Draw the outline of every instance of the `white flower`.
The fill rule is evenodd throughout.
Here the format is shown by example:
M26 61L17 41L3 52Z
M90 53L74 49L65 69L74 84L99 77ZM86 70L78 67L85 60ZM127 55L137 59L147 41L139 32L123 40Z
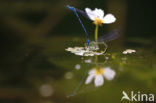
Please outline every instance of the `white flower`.
M125 49L127 50L123 51L123 54L129 54L137 52L135 51L137 50L129 49Z
M116 21L116 17L115 19L114 15L110 14L108 14L104 16L104 11L101 9L94 8L96 9L94 10L89 9L91 8L86 8L85 11L90 19L95 22L94 23L94 24L99 25L103 24L101 23L108 24L112 23Z
M102 86L104 84L104 80L103 77L104 77L108 80L112 80L116 74L115 71L108 67L104 68L96 69L91 69L88 74L89 74L89 75L86 80L85 83L86 84L92 83L90 82L94 79L92 78L95 78L94 83L96 87Z

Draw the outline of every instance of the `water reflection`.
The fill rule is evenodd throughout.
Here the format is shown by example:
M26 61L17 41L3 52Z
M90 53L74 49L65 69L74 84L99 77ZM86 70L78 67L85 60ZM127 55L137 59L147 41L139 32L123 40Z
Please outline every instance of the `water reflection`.
M84 70L83 73L82 77L81 77L80 81L77 85L73 91L68 97L73 96L74 96L77 94L87 92L86 89L89 91L92 91L98 88L98 87L102 87L106 83L108 83L104 80L109 81L113 80L116 76L117 78L117 74L121 74L125 69L127 65L130 61L128 61L127 56L130 56L124 54L129 54L134 53L137 51L132 49L127 49L124 51L123 52L121 51L118 53L102 53L102 55L99 55L94 52L100 52L94 49L93 52L90 48L87 52L87 46L83 47L76 47L72 48L70 47L67 49L66 50L77 55L77 53L83 52L82 55L78 55L81 56L82 64L82 65L80 65L81 64L75 64L75 69L78 70L81 68L83 69L80 70ZM84 65L88 67L84 68L83 67L83 66L81 66ZM94 54L92 55L85 55L87 54ZM69 76L64 77L67 79L68 77ZM72 72L70 72L74 74L71 75L73 75L75 74ZM69 74L69 73L66 73L66 75ZM85 86L85 90L83 90L84 88ZM100 50L102 50L101 47ZM71 76L70 80L72 78ZM82 72L81 73L82 75ZM91 87L93 88L90 88Z
M85 83L86 84L92 83L91 82L94 78L95 80L94 81L95 87L98 87L103 85L104 83L104 79L102 78L106 78L108 80L112 80L115 76L116 74L114 70L113 71L110 67L106 67L98 68L96 67L92 69L88 72L89 75L86 80Z
M116 75L116 71L114 70L109 66L107 65L106 67L106 63L107 63L109 58L109 54L101 56L98 57L97 55L92 57L91 55L91 57L87 57L87 59L85 58L82 59L82 63L88 67L86 69L84 68L81 69L85 69L85 70L81 79L77 86L70 95L66 96L69 97L74 96L81 91L79 91L79 90L83 84L84 85L89 86L89 83L90 85L93 80L94 82L94 89L95 87L99 87L103 86L105 79L109 81L113 80ZM80 64L76 64L75 67L77 69L81 67L81 65ZM102 58L103 60L100 59Z

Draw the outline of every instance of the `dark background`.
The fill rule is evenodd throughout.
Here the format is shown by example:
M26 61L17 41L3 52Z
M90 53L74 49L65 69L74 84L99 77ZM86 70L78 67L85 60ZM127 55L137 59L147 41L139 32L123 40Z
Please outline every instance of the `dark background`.
M34 82L42 79L47 80L45 76L49 76L57 80L61 78L65 71L61 69L64 68L48 60L47 52L42 52L47 49L52 52L48 54L53 57L51 58L62 57L67 54L64 53L64 48L75 43L79 42L83 44L85 41L85 37L84 32L79 23L74 13L66 9L66 5L70 5L82 10L83 10L87 7L94 9L95 7L103 9L106 13L104 14L111 13L118 19L115 23L108 25L104 24L104 25L100 27L99 34L101 36L106 33L116 28L120 30L120 36L115 42L112 47L122 46L127 48L131 47L144 48L144 52L152 49L152 53L156 54L156 30L155 21L156 17L155 12L155 2L151 0L32 0L1 0L0 3L0 69L0 103L27 103L26 98L27 101L27 89L32 89L32 96L31 100L36 99L36 95L39 96L33 91L37 91ZM80 19L81 18L89 34L89 36L93 41L94 30L94 26L92 22L80 15ZM53 99L59 100L56 95ZM62 94L58 94L62 100ZM24 88L24 92L23 90L18 88ZM25 95L20 96L21 93ZM72 42L68 41L72 40Z

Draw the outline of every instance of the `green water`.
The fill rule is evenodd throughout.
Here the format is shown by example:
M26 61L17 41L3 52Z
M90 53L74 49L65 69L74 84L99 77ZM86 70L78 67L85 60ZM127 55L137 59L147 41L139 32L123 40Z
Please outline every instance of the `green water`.
M10 45L3 50L3 56L2 54L3 61L1 61L0 82L0 91L1 103L81 103L79 102L86 103L120 103L122 95L122 91L124 91L129 95L131 91L149 94L156 94L156 88L155 90L156 80L156 48L149 48L150 42L143 44L142 42L138 42L141 46L128 46L125 41L125 45L118 46L114 46L114 42L110 44L108 42L108 50L106 54L98 57L98 62L95 63L95 57L83 57L74 55L69 52L65 51L65 48L70 47L79 46L83 46L84 42L81 42L81 38L55 37L50 38L46 39L37 44L31 45L25 43L19 44L20 43ZM88 75L88 71L96 66L109 67L113 69L116 73L115 78L111 81L104 79L104 85L100 87L95 87L93 80L91 84L86 85L85 81ZM129 48L136 50L136 53L128 54L127 55L121 54L124 50ZM133 41L129 40L128 44L133 44L135 39ZM90 63L85 63L85 60L89 60L93 61ZM80 69L75 69L76 65L80 66ZM124 99L123 103L127 103L128 101ZM139 39L138 41L143 41Z
M135 94L154 94L156 97L156 53L155 18L154 11L156 6L154 2L143 0L76 0L1 0L0 3L0 75L0 103L121 103L121 99L123 95L124 90L129 96L133 90ZM82 10L88 7L92 9L97 8L104 9L105 14L112 13L117 19L115 23L107 25L105 24L99 27L98 37L103 36L105 33L110 32L114 29L119 29L119 33L120 37L117 39L108 43L108 50L104 55L98 56L96 61L95 55L94 57L83 57L75 55L69 52L65 51L66 48L71 47L80 46L80 47L84 46L86 40L84 32L74 13L66 9L66 5L70 5ZM85 82L90 69L98 67L110 67L116 74L113 80L109 81L104 78L104 84L100 87L95 87L94 80L86 86ZM81 15L79 15L88 33L90 39L94 40L95 27L92 22L88 20ZM122 52L127 49L133 49L137 51L135 53L124 55ZM123 100L122 103L135 103L135 101L131 101ZM136 103L149 103L151 102L143 100L145 101ZM85 63L86 59L92 62L90 63Z

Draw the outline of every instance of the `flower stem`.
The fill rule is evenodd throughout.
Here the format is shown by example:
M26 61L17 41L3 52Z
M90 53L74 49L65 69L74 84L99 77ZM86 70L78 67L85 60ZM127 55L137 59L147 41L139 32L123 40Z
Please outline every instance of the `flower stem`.
M95 32L95 41L97 44L98 34L98 25L96 23ZM97 54L95 57L96 67L97 67L98 58Z
M96 25L95 32L95 40L97 43L98 35L98 25Z

